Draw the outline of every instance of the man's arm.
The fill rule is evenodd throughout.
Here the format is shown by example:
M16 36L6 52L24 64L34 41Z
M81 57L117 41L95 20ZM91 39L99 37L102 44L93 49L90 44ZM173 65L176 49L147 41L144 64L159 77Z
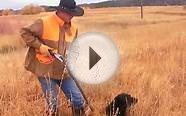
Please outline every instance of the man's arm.
M23 39L28 46L31 47L36 48L34 49L39 49L42 43L39 41L39 38L41 38L43 29L43 23L41 19L40 19L38 20L37 20L31 25L27 27L22 28L20 32Z

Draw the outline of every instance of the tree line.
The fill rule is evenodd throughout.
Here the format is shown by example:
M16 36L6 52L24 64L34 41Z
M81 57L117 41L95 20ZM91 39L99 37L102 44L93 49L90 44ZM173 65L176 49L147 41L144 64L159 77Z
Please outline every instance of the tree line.
M95 8L110 7L120 7L129 6L127 7L134 6L139 6L141 5L141 1L142 2L144 6L160 6L175 5L184 5L186 4L186 0L109 0L111 1L106 1L97 3L83 4L79 5L81 6L89 8Z

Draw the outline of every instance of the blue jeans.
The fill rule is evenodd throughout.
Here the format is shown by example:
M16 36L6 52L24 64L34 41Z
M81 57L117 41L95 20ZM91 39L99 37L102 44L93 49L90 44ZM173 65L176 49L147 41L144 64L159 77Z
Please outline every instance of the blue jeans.
M57 84L64 93L67 98L68 99L69 99L73 106L78 109L82 108L84 104L84 99L79 89L76 84L72 78L68 78L61 81L59 80L52 79L48 79L40 77L38 77L38 79L42 87L42 89L45 95L46 100L48 105L48 109L53 112L56 112L58 107L58 101L57 96L58 92L56 90L56 86Z

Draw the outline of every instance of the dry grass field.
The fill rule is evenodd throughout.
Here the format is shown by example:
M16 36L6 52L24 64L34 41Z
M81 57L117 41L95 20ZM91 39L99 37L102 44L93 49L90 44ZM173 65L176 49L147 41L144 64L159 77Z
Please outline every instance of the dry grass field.
M135 7L125 8L114 8L92 9L87 9L85 12L85 16L73 19L78 24L80 33L92 31L101 32L111 37L117 45L120 53L121 59L120 68L111 81L100 85L89 85L81 84L86 94L96 109L95 116L104 116L104 108L108 102L112 100L117 94L124 92L130 94L138 99L138 102L130 111L131 116L186 116L186 10L179 6L174 6L172 7L145 7L144 10L145 15L143 20L140 19L140 8ZM38 18L49 14L51 13L43 13L43 14L31 16L4 16L0 17L0 99L0 116L42 116L44 111L45 101L38 80L23 68L26 49L19 35L19 29L23 26L31 23ZM61 112L66 116L70 115L70 108L67 107L67 102L61 93Z

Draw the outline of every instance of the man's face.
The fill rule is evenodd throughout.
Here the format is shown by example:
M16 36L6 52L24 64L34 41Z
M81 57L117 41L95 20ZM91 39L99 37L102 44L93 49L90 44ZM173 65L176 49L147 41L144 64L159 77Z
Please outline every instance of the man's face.
M57 15L63 20L66 22L71 22L71 19L74 17L68 13L67 13L63 11L57 11Z

